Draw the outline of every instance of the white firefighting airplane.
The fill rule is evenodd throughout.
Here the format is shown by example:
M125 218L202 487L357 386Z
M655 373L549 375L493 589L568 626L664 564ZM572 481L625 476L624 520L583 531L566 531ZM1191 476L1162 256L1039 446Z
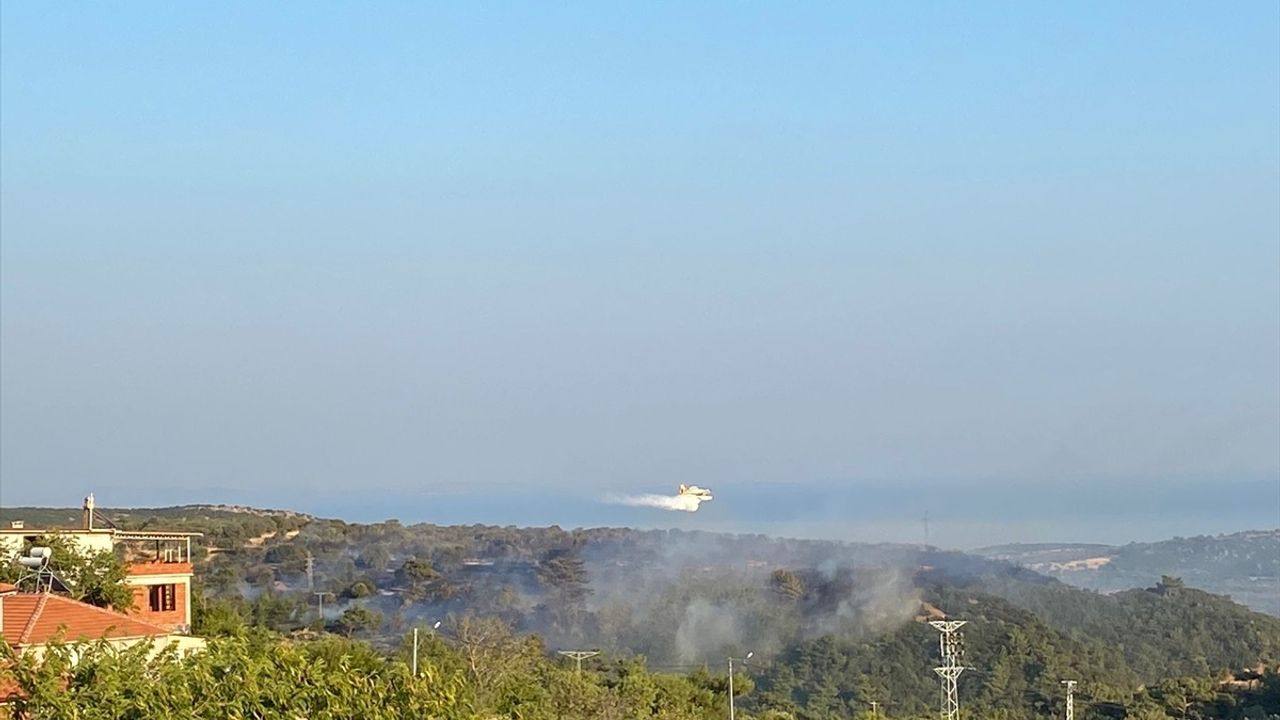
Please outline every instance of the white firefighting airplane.
M712 495L710 490L699 487L695 485L687 485L681 484L679 487L679 495L684 496L690 496L695 497L702 501L708 501L713 499Z

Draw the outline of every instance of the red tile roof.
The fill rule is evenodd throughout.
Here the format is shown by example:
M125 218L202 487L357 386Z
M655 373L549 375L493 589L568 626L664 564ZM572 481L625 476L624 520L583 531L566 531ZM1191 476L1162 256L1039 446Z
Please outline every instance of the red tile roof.
M168 629L116 612L48 593L35 594L23 593L4 596L0 601L4 623L0 631L11 646L20 646L44 644L62 633L62 638L68 641L171 635Z
M17 592L17 587L14 585L8 583L0 582L0 595L3 595Z

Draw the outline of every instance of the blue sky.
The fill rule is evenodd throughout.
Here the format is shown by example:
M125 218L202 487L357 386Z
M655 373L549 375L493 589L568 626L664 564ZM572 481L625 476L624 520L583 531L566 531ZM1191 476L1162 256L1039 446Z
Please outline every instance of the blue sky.
M1002 488L1019 487L1017 515L1072 488L1098 496L1115 487L1250 487L1206 508L1201 490L1186 491L1188 512L1149 532L1216 531L1280 520L1280 6L1247 3L637 4L133 4L122 7L4 3L0 21L0 503L72 504L91 489L108 504L242 500L360 515L394 504L404 519L517 522L537 497L535 522L660 524L676 520L594 505L607 492L657 492L688 480L717 488L717 515L677 519L745 530L807 520L776 505L776 487L801 487L828 499L824 519L888 488L970 488L999 500ZM886 507L884 534L910 537L926 507L945 524L945 501ZM977 539L984 518L956 514L955 544ZM466 499L447 507L417 500L435 493Z

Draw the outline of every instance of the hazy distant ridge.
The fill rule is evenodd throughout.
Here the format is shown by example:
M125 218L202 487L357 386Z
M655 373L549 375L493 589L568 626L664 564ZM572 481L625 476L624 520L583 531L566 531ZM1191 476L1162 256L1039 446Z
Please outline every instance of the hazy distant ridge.
M970 552L984 557L1009 561L1080 587L1107 592L1150 586L1166 575L1182 577L1189 585L1231 597L1256 610L1280 616L1280 529L1270 530L1253 530L1214 536L1179 537L1152 543L1136 543L1120 546L1079 543L1007 544L976 549Z

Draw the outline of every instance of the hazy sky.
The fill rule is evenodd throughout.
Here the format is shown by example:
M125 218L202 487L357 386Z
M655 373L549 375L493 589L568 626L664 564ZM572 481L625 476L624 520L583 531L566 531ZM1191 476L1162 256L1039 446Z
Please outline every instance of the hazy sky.
M664 491L682 481L716 488L718 521L737 528L805 520L771 515L775 485L791 484L854 499L861 488L974 488L999 500L1001 487L1057 498L1064 489L1245 483L1222 507L1195 506L1205 528L1280 519L1280 4L1272 3L669 3L93 4L3 3L0 33L0 503L74 504L91 489L107 504L241 500L362 515L389 503L406 519L519 522L528 497ZM529 522L592 523L589 511L557 517L555 501ZM935 499L899 513L914 528L924 507L945 518L949 501ZM663 523L649 511L603 514L609 521ZM468 498L467 511L429 504L438 494ZM757 504L733 503L735 488L756 488Z

